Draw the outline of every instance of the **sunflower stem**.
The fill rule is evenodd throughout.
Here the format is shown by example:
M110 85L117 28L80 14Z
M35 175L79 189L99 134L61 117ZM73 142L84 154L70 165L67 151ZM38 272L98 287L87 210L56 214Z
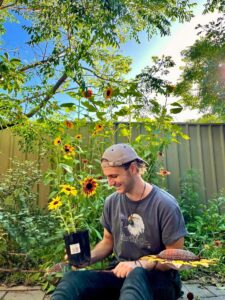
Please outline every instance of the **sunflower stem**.
M69 198L67 203L69 211L69 212L71 224L72 226L72 230L73 228L74 232L76 232L76 228L74 222L73 214L72 213L72 209L70 201L70 200Z
M69 233L70 231L66 221L65 220L60 210L58 208L57 210L59 214L60 219L61 218L63 222L67 232Z

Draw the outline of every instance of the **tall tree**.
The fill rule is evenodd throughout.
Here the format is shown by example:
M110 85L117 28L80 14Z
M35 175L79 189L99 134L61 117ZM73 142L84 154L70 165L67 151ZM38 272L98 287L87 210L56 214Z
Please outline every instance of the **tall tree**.
M184 104L192 109L197 108L201 112L208 114L213 114L225 121L225 41L225 13L215 21L213 21L204 26L198 25L196 29L198 29L200 37L192 46L182 52L183 58L185 65L181 78L181 79L176 88L176 94L181 97Z
M77 1L69 0L20 0L16 1L2 0L0 4L1 15L0 20L0 33L3 34L4 27L7 22L17 22L21 29L27 33L27 39L23 46L12 49L4 43L4 35L0 56L0 122L1 128L12 126L28 118L37 117L43 118L60 108L58 100L62 99L61 95L66 93L74 99L68 105L70 109L83 106L86 110L101 107L101 101L95 101L106 87L113 85L126 93L130 86L123 76L129 71L131 61L119 53L120 44L134 37L138 42L138 32L145 30L150 38L156 31L163 35L169 34L171 22L177 19L181 22L191 20L193 4L188 0L177 1L173 0L147 1L139 0L135 1L119 0L81 0ZM86 99L90 96L88 88L94 89L94 93L91 97L94 104L90 106Z

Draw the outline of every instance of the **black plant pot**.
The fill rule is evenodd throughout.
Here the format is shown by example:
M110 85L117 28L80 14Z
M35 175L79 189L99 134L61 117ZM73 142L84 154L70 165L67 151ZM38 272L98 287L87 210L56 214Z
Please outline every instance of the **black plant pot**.
M89 264L91 256L90 252L90 248L89 235L88 230L83 230L85 231L79 231L77 232L64 235L64 239L66 248L66 252L68 256L69 264L75 266L80 266L84 264Z

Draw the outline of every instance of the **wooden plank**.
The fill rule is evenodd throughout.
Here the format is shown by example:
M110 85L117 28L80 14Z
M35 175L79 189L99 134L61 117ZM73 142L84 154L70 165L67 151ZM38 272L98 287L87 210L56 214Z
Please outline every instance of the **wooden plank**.
M188 290L188 291L193 293L196 298L196 296L201 297L212 297L216 295L214 294L208 290L204 287L203 288L200 284L196 284L196 283L194 284L185 284L185 286Z
M0 291L8 291L6 292L13 291L26 291L41 290L41 287L39 286L29 286L19 285L10 287L10 286L8 287L3 285L1 286L0 287Z
M202 298L201 296L200 300L224 300L225 298L224 296L217 296L213 297L204 297Z
M205 288L211 292L216 296L224 296L224 300L225 298L225 287L224 285L223 289L221 289L215 286L207 285Z
M186 298L187 294L189 291L187 287L186 288L186 284L182 283L182 291L184 292L183 297L184 298Z
M43 300L45 295L42 291L28 291L20 292L16 291L18 292L8 292L4 298L4 300Z
M0 291L0 299L3 299L4 295L5 297L6 292L4 291Z

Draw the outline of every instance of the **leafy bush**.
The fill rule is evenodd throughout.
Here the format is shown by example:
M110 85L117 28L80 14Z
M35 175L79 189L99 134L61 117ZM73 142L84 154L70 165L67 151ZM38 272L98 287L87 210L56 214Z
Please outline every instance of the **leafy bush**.
M42 261L42 256L56 247L50 243L49 236L54 233L57 226L57 222L49 216L47 212L38 207L38 196L34 191L34 185L38 183L41 177L37 167L35 164L27 161L23 162L13 161L13 168L9 170L3 178L0 184L0 203L1 207L0 214L0 238L1 242L0 249L0 265L6 269L18 268L22 269L39 268L39 265ZM18 280L20 280L15 275L11 275ZM5 280L8 276L0 278Z
M198 184L198 178L194 172L189 171L186 176L181 185L181 193L179 198L181 209L185 217L187 229L189 234L185 239L185 247L196 254L200 254L202 257L210 259L214 258L218 259L218 264L211 266L207 269L203 268L187 270L182 271L182 278L187 279L194 278L199 279L203 282L208 282L212 283L212 276L213 278L213 283L218 285L225 282L225 247L224 249L225 242L225 238L224 234L225 230L225 217L224 213L225 203L225 190L221 190L219 194L212 199L209 200L207 204L201 204L198 196L195 191L196 184ZM195 177L196 181L193 181Z

